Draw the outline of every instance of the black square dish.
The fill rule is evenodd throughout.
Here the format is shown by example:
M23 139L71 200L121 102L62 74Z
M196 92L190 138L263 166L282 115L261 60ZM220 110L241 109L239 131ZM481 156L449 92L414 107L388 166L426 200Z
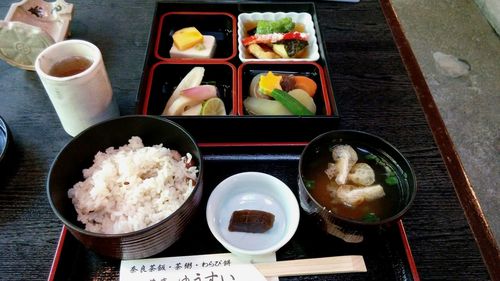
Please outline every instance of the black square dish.
M175 2L159 2L156 7L155 15L152 23L141 83L137 97L137 114L161 115L169 94L162 91L161 82L155 77L149 77L157 72L151 69L159 67L157 63L184 64L198 65L207 62L211 63L228 64L237 69L244 64L238 57L236 20L242 13L305 13L310 15L316 36L319 54L319 59L313 62L311 69L303 65L306 61L295 60L286 62L291 64L285 71L322 73L316 81L320 84L322 92L314 97L317 108L317 114L313 116L288 116L284 115L272 116L268 115L256 116L245 115L241 105L245 94L237 96L238 87L247 87L238 84L246 82L235 75L234 89L235 97L231 102L225 100L227 112L233 112L225 116L164 116L184 126L199 142L219 143L224 142L282 142L307 141L324 132L337 128L340 114L337 108L331 78L325 43L323 40L314 3L284 2L277 3L263 2L246 2L226 1L214 3L173 1ZM194 25L202 33L219 32L219 36L224 38L220 43L218 40L215 56L211 59L188 59L170 58L169 52L173 42L172 35L176 30ZM232 27L232 34L224 33ZM296 134L298 127L303 133Z
M236 94L236 71L233 65L226 63L211 63L206 61L197 63L179 62L174 63L160 62L156 64L151 68L147 90L142 109L142 114L153 115L161 115L168 100L178 85L185 76L189 72L195 67L202 67L205 69L202 84L210 84L216 86L218 90L218 96L223 101L228 115L235 114ZM207 116L184 116L187 118L203 118Z
M284 75L301 76L309 78L315 82L317 86L313 99L317 109L315 116L332 116L332 111L329 100L324 73L322 68L319 64L311 62L296 62L292 63L282 62L249 62L241 65L238 70L239 89L238 92L238 111L240 115L250 115L243 103L249 96L249 92L251 91L252 81L257 75L266 73L270 71L275 74Z
M155 48L155 56L159 59L172 59L169 52L173 44L173 35L176 31L186 27L195 27L204 35L210 35L215 37L216 43L215 53L212 59L219 60L228 60L232 58L236 55L236 18L231 14L223 12L169 12L162 15L160 19Z

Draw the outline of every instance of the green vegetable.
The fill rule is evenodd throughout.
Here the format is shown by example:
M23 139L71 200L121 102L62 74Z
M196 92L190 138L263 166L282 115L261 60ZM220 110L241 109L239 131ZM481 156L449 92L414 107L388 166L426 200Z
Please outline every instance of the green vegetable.
M373 160L378 159L378 157L372 154L369 154L364 157L368 160Z
M315 188L315 182L314 180L310 180L304 179L303 182L304 180L305 187L309 190L311 190Z
M308 109L296 99L294 98L286 92L278 89L274 89L271 93L270 96L274 98L275 100L279 102L291 112L292 114L297 115L313 115L315 114Z
M399 182L397 177L395 176L389 176L385 178L385 183L391 186L399 184L397 183Z
M365 159L370 160L376 162L374 163L383 167L385 171L385 180L384 180L387 185L392 186L399 184L399 180L395 171L381 158L377 156L372 154L365 155Z
M380 221L380 218L374 213L368 213L362 217L362 221L367 222L376 222Z
M294 29L295 25L290 17L287 17L282 19L274 21L262 20L258 21L256 30L256 34L261 34L282 33L286 33L291 31Z

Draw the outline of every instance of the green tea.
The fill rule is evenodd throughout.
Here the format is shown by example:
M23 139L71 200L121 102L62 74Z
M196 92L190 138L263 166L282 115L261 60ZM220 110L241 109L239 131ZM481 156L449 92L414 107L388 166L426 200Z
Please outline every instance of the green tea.
M85 57L79 56L71 56L73 57L66 58L54 64L50 69L48 74L55 77L66 77L75 75L84 71L92 65L92 61Z

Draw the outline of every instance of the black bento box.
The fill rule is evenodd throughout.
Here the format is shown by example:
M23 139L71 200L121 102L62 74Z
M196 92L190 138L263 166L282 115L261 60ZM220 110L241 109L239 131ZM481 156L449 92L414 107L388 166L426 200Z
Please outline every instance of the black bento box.
M164 116L178 123L189 131L198 142L302 142L310 140L319 134L336 128L340 116L335 100L330 73L328 58L317 17L314 3L306 2L281 2L277 3L261 2L219 2L215 3L199 2L157 2L154 18L152 23L140 87L136 102L137 106L137 113L148 115L161 115L164 107L173 90L188 71L195 66L205 67L205 78L218 86L219 96L223 101L228 115L224 116ZM307 13L311 16L318 47L319 59L315 61L304 61L298 60L263 62L256 61L242 62L239 57L238 44L238 16L243 13L256 13L266 13ZM281 73L306 75L317 82L318 89L314 99L318 112L313 116L293 116L249 115L243 105L243 101L248 95L248 87L253 75L268 71ZM217 47L212 59L179 59L170 57L169 50L172 45L172 35L176 30L189 26L196 26L203 33L215 36Z

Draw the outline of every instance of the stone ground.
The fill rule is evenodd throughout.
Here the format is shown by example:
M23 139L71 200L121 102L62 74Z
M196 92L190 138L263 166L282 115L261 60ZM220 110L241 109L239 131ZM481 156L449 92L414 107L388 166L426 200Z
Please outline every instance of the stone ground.
M500 108L500 37L489 24L474 1L462 0L391 0L406 35L416 56L433 96L471 182L482 209L496 238L498 245L500 240L500 192L499 188L500 162L500 116L498 112ZM465 76L453 78L442 74L436 65L433 56L436 51L452 55L469 63L471 71Z

